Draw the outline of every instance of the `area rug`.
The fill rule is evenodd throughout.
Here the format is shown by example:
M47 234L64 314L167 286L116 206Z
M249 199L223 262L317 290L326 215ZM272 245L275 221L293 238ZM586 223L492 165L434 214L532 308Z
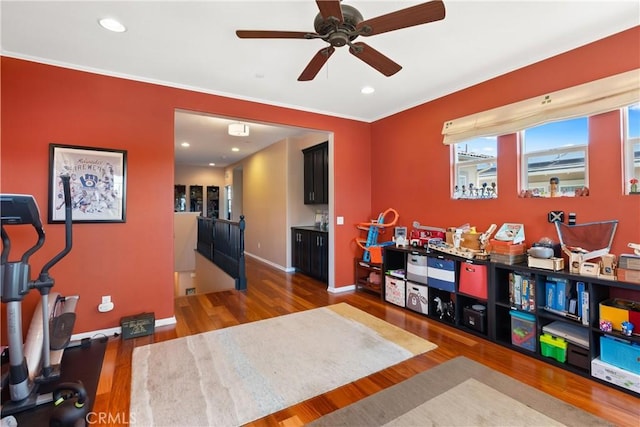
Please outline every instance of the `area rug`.
M313 427L326 426L466 426L597 426L611 425L606 421L483 365L463 357L458 357L419 374L409 379L318 419L308 425Z
M133 352L130 418L136 425L153 426L231 426L244 424L306 400L435 348L436 345L347 304L342 303L135 348Z

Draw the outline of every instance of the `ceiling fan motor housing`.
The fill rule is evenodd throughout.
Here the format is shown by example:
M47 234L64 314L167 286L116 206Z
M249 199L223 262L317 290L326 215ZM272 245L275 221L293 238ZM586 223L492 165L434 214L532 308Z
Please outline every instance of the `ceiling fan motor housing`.
M341 5L343 17L343 23L331 17L325 20L319 12L314 21L314 27L317 33L334 47L342 47L359 36L356 30L357 25L363 21L363 17L359 11L353 7L348 5Z

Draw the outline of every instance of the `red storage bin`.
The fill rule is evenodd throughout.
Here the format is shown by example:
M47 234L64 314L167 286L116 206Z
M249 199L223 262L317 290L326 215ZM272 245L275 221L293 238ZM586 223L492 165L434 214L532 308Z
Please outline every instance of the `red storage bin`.
M459 277L459 292L482 299L487 299L488 280L487 269L487 265L483 265L475 264L468 261L461 263Z

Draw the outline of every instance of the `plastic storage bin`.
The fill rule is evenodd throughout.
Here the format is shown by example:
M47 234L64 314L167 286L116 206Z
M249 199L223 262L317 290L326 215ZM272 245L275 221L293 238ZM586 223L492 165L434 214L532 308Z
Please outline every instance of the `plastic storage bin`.
M604 362L631 372L636 374L640 374L640 345L608 336L601 336L600 339L601 352L600 359Z
M536 336L536 326L535 317L531 314L510 310L511 322L511 340L512 344L530 351L536 351L536 345L537 341Z
M540 341L541 353L543 356L553 358L559 362L564 363L567 357L567 343L564 339L547 334L542 334L540 337Z

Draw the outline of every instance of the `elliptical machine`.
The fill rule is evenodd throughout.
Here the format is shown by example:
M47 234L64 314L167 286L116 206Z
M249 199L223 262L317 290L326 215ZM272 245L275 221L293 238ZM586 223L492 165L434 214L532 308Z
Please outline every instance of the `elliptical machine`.
M60 379L60 365L64 350L69 344L75 320L75 309L79 296L63 297L51 291L55 281L49 274L49 270L71 251L72 245L72 214L69 176L61 176L65 201L65 248L44 265L36 280L31 280L29 259L46 241L37 203L32 195L0 194L1 235L2 239L0 296L2 303L6 304L7 317L6 323L9 357L9 370L2 380L2 388L8 385L10 400L3 403L1 413L3 417L31 409L43 404L54 402L55 407L51 421L52 425L83 425L89 407L82 382L59 384L53 392L41 395L37 393L39 384L51 382ZM16 261L9 261L11 242L5 227L14 225L32 225L38 235L37 242ZM41 299L32 320L24 347L22 335L22 301L33 288L40 293ZM68 414L67 407L73 405L72 413Z

